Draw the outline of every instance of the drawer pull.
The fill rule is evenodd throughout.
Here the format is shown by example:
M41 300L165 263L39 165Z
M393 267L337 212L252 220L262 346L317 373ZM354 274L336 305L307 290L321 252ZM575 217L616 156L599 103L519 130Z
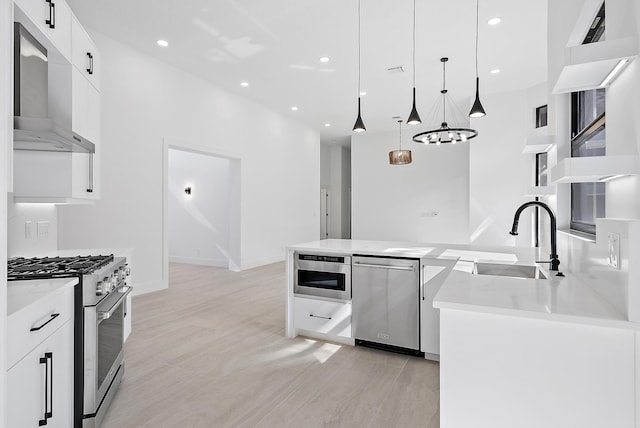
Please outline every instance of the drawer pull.
M51 314L49 319L38 327L32 327L30 330L31 332L36 331L38 331L44 327L61 314L59 313L55 313Z
M39 360L40 364L45 364L45 377L44 400L44 418L39 421L39 426L46 426L49 419L53 417L53 352L47 352Z
M332 318L331 316L327 317L319 316L317 315L311 314L308 316L315 318L323 319L327 320L331 320Z

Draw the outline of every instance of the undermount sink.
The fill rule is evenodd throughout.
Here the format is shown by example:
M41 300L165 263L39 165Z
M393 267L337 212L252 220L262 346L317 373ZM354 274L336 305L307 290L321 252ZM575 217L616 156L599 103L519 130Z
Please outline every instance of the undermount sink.
M532 279L548 279L544 272L542 272L538 265L534 265L492 262L486 261L475 261L472 274L479 275L502 276L506 277Z

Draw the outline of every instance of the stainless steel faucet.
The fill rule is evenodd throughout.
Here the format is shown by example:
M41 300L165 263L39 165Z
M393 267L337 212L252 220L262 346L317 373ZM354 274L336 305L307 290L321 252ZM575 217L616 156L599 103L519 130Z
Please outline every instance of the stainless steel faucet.
M555 215L548 205L539 201L530 201L521 205L517 210L515 214L512 229L509 233L512 235L518 235L517 229L518 229L519 218L522 211L529 206L538 206L543 208L549 214L550 220L551 253L549 262L551 266L549 271L558 271L560 263L557 253L556 242L557 234L556 219ZM560 272L558 272L557 276L565 276Z

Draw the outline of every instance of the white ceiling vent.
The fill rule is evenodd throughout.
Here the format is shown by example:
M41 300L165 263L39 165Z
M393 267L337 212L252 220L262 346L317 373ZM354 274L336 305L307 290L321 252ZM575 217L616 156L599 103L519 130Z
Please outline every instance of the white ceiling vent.
M404 69L402 65L398 65L400 66L396 66L390 67L386 69L388 73L392 74L403 73L404 71Z

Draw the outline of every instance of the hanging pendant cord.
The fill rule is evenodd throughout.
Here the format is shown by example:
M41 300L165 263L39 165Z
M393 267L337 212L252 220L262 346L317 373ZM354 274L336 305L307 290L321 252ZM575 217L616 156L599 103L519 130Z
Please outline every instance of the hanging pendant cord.
M476 77L480 76L479 75L478 70L478 48L479 18L479 0L476 0L476 29L475 50L475 59Z
M358 98L360 97L361 89L361 84L360 80L361 70L360 71L361 66L360 62L361 62L361 11L361 2L362 1L358 0Z
M415 62L416 64L416 51L415 47L416 43L416 1L414 0L413 5L413 87L415 88L416 84L415 83L416 70L415 72L416 67Z
M400 137L399 141L400 151L402 151L402 121L398 121L399 125L399 137Z
M445 70L446 66L446 61L442 61L443 65L443 88L442 92L443 96L443 122L446 122L446 74Z

